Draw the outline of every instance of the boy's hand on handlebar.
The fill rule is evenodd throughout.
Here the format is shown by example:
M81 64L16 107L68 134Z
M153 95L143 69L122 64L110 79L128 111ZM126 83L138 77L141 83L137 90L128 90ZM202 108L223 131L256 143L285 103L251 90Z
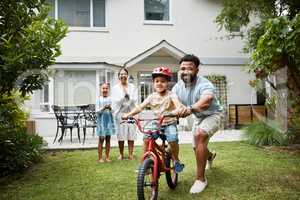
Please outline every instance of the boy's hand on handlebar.
M159 117L178 117L178 115L173 113L174 112L166 112L162 113Z
M126 113L124 114L123 114L121 118L122 120L126 120L131 117L132 117L132 116Z

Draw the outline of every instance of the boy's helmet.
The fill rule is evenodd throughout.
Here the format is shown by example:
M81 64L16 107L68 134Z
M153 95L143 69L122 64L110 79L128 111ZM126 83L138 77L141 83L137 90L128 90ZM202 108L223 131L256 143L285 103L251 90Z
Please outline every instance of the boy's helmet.
M156 77L161 76L166 77L170 82L172 75L172 74L171 70L167 67L161 66L162 67L157 67L153 70L152 75L153 80Z

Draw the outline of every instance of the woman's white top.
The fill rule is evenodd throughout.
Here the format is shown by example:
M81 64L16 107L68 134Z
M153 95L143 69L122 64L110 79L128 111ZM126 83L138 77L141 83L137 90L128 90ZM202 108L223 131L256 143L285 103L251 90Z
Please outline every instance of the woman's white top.
M111 90L112 106L112 108L117 117L120 113L125 113L130 111L130 110L134 108L138 100L138 91L134 85L130 83L128 83L128 87L125 89L122 87L121 83L117 83L119 84L114 85ZM126 90L128 95L129 95L129 99L126 99L125 96L125 92L124 90Z

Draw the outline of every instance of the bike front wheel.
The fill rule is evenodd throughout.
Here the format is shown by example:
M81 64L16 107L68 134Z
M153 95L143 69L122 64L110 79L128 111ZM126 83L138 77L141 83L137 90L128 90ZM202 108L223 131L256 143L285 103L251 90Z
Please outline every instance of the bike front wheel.
M170 189L175 189L177 185L178 179L178 175L175 171L174 167L174 163L170 154L168 153L166 153L165 164L167 169L165 173L167 183Z
M149 158L145 160L144 161L142 165L139 169L137 180L137 192L138 200L156 200L158 196L158 177L154 177L154 161L151 159Z

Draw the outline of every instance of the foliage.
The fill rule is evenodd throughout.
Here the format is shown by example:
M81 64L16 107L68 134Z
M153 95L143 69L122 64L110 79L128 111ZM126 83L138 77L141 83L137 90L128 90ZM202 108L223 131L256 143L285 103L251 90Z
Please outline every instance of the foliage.
M28 97L23 97L17 92L15 92L10 95L5 94L5 95L0 96L0 128L1 130L6 129L15 129L24 128L24 126L28 116L21 108L24 102L27 98Z
M236 27L241 28L241 35L243 35L245 40L244 52L251 54L251 61L248 67L248 71L256 74L256 79L267 80L266 78L280 68L287 67L288 71L288 81L287 85L289 89L289 101L298 102L289 105L293 108L297 107L293 112L289 112L289 120L294 121L298 121L300 114L300 102L299 98L300 94L300 0L224 0L222 9L216 20L221 30L223 28L231 33ZM249 85L256 86L259 81L253 80ZM277 89L270 81L272 88ZM272 96L267 102L273 101ZM299 129L300 131L300 124L298 124Z
M272 73L283 66L288 66L299 73L300 69L300 14L300 2L296 0L223 0L223 8L217 17L216 20L221 30L223 28L230 32L232 32L236 27L240 28L245 27L245 29L240 29L243 36L246 35L245 40L245 52L252 53L251 59L252 61L249 70L251 72L255 72L258 78L261 78Z
M205 78L206 78L212 82L220 82L221 81L225 83L226 85L226 77L224 75L220 75L213 74L205 76Z
M27 118L27 114L23 112L22 108L26 95L34 90L42 88L44 82L48 80L48 74L47 70L48 66L54 63L56 57L61 54L59 43L66 34L68 28L60 21L56 21L48 16L49 7L44 4L44 0L2 0L0 3L0 162L0 176L26 168L33 162L37 161L40 157L42 139L38 136L31 136L26 133L25 126L25 122Z
M288 140L287 136L281 133L279 128L275 122L272 122L256 121L245 127L244 129L248 138L248 142L253 145L261 146L268 145L278 145L283 146L288 144Z
M19 129L2 129L0 132L0 177L5 176L9 174L19 172L29 167L33 163L38 162L42 157L42 151L41 147L43 142L41 137L37 135L31 135L27 134L25 128L21 128Z
M54 63L56 57L61 55L59 43L62 38L66 35L67 29L62 21L57 21L47 16L49 8L44 3L45 0L2 0L0 3L0 95L8 94L17 89L20 91L23 96L37 89L41 89L44 83L48 78L46 67Z
M24 102L27 98L21 96L18 92L15 92L10 95L5 94L5 95L0 96L0 177L15 172L17 172L30 166L33 162L37 162L41 157L42 153L41 148L42 142L42 138L38 136L34 135L27 135L26 130L25 123L28 117L28 116L21 108Z

